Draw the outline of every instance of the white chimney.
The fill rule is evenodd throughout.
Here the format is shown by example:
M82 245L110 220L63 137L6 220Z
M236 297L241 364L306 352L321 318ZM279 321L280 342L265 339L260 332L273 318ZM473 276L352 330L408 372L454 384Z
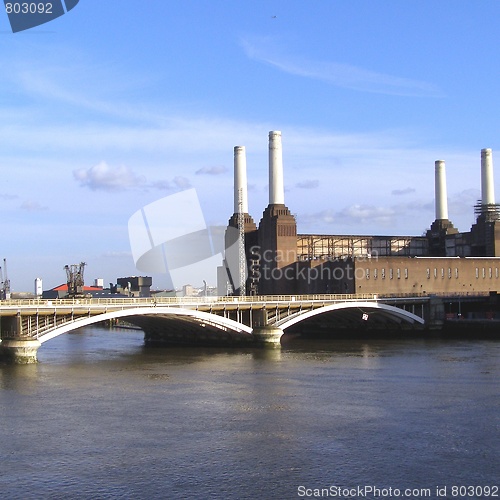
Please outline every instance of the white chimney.
M244 146L235 146L234 149L234 213L248 213L248 197L247 184L246 161L246 152ZM241 206L240 203L240 194L241 196Z
M34 282L34 292L36 297L38 297L42 296L43 292L42 278L36 278Z
M447 190L446 180L445 161L441 160L435 160L435 206L436 220L444 219L448 220L448 213Z
M486 205L495 204L494 188L493 169L492 154L492 150L488 148L481 150L481 175L482 205Z
M269 204L284 204L284 188L283 169L282 152L281 131L270 131L269 134Z

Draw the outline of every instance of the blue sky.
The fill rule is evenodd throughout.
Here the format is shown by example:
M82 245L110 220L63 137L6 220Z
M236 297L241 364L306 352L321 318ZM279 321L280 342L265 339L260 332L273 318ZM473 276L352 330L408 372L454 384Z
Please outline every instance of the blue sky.
M244 1L82 0L71 12L47 24L13 35L6 14L0 14L0 156L1 258L6 257L13 291L32 291L34 277L43 277L45 289L65 282L64 265L86 261L86 283L100 276L108 284L120 276L139 274L132 259L127 227L129 217L143 206L182 189L195 187L208 224L225 224L232 213L233 146L246 145L251 216L258 222L267 203L267 135L270 130L282 130L287 205L297 217L300 233L421 235L434 220L434 160L446 160L450 218L459 229L466 232L474 221L472 206L480 195L480 148L492 147L495 163L500 149L500 36L498 32L500 1L385 0ZM155 278L154 287L165 287L161 276Z

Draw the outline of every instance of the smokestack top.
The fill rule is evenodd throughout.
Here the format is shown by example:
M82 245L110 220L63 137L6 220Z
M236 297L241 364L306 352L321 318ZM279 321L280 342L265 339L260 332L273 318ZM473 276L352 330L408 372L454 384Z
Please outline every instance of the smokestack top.
M270 131L269 134L269 205L284 204L284 188L283 167L282 152L281 131Z

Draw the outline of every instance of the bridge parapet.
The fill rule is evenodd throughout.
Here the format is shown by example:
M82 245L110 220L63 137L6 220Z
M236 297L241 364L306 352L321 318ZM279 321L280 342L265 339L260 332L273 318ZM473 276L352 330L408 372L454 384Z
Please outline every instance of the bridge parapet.
M125 297L115 298L86 298L64 299L14 299L4 300L0 302L0 311L10 308L21 307L25 308L31 306L36 308L43 307L72 306L80 307L88 305L134 306L155 305L174 305L178 304L184 306L192 304L235 303L253 303L289 302L312 301L353 300L375 300L378 298L377 294L316 294L312 295L278 295L256 296L214 296L192 297L163 297L129 298Z
M324 294L300 295L234 296L179 297L117 298L90 298L68 299L12 299L0 301L0 315L4 315L5 310L20 307L24 309L30 306L34 308L69 306L79 307L100 305L121 306L130 306L179 305L186 306L199 304L246 303L272 303L321 301L380 300L400 299L405 300L428 300L430 296L426 293L398 294L368 294ZM482 296L488 296L489 292L464 292L462 293L454 293L432 294L437 297L467 297L476 298Z

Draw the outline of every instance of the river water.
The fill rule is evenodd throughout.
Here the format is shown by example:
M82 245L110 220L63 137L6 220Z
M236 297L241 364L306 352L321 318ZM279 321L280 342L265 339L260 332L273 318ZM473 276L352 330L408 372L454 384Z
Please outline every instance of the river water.
M499 496L499 412L500 342L491 340L425 340L421 339L296 341L282 349L144 348L142 331L89 327L49 341L39 349L39 364L24 366L0 365L0 498L35 499L165 498L174 499L277 499L308 498L320 495L341 498L396 498L395 494L409 498L482 498ZM485 488L481 490L452 489L459 486Z

